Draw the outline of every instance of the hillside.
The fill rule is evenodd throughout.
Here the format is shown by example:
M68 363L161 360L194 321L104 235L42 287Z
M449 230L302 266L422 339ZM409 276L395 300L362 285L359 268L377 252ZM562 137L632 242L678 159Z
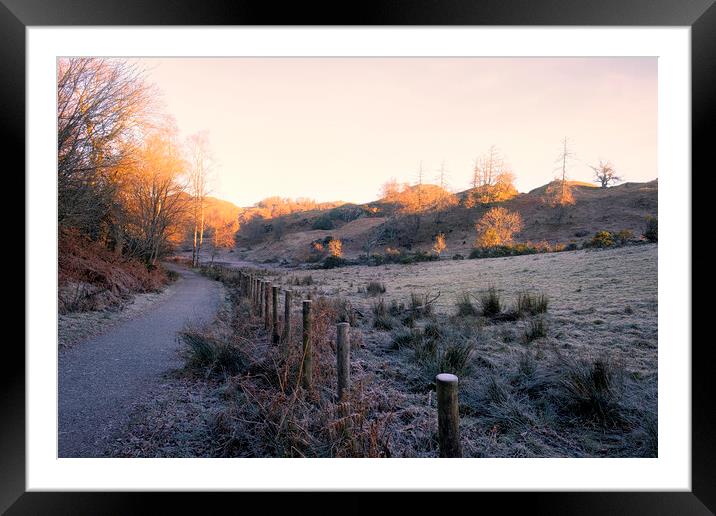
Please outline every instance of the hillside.
M396 215L390 204L382 200L362 205L344 204L335 208L300 211L283 216L261 220L261 226L255 224L251 233L242 226L237 235L237 250L242 259L254 261L276 261L303 262L309 255L311 242L331 237L342 240L344 255L349 258L356 257L370 248L372 252L382 252L386 246L414 250L430 250L435 233L442 232L446 235L447 257L457 253L466 254L473 247L475 236L474 223L492 206L502 206L521 215L525 227L515 236L518 242L580 243L599 230L617 231L628 229L638 236L643 231L645 217L658 215L658 179L644 183L627 183L604 189L585 183L575 182L571 184L575 203L562 210L545 205L543 198L547 185L517 195L509 200L467 208L461 203L440 211L429 211L408 215ZM455 196L461 200L467 194L461 191Z

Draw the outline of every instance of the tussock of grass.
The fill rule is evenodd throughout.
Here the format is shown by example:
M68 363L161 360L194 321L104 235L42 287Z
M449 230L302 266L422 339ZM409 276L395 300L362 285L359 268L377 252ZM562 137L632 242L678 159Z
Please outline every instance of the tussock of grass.
M521 315L529 315L534 316L534 315L546 313L548 308L548 299L545 293L532 293L525 291L518 293L516 307L516 312Z
M474 343L468 342L449 343L438 352L437 363L437 369L441 372L454 374L460 377L466 375L469 371L471 364L471 360L475 347Z
M384 294L386 292L386 288L385 284L381 282L372 281L367 284L365 288L365 292L370 296L376 296L380 294Z
M471 296L468 292L463 292L458 298L456 302L457 314L459 316L475 316L479 315L478 308L473 304Z
M576 361L567 365L560 383L563 390L564 400L573 413L589 420L595 421L605 426L616 424L622 420L623 416L619 403L622 393L624 371L618 364L606 358L598 358L591 361Z
M547 328L546 323L543 318L540 317L529 321L525 329L523 336L523 342L528 343L541 338L547 337Z
M208 328L187 327L179 333L179 336L187 346L186 353L187 365L191 368L206 371L208 375L219 373L227 375L234 375L246 369L247 365L247 359L238 346L217 336Z
M295 286L309 286L314 284L314 280L312 275L305 275L303 276L292 276L289 280L287 284Z
M391 345L393 349L414 348L422 343L423 337L419 330L413 330L401 328L401 329L395 331L391 336Z
M502 312L502 304L500 296L495 287L491 287L480 296L480 303L482 314L486 317L494 317L498 315Z
M383 298L378 299L380 300L374 302L371 307L373 315L373 327L378 330L389 331L393 329L398 324L394 317L390 314Z

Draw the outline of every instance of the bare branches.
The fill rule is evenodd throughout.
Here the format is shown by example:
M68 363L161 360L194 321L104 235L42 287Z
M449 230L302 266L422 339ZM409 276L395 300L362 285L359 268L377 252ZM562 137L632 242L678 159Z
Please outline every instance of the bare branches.
M600 184L602 188L607 188L610 183L616 183L622 180L616 173L615 169L612 163L608 161L604 161L600 160L598 166L589 166L594 171L595 175L593 181Z

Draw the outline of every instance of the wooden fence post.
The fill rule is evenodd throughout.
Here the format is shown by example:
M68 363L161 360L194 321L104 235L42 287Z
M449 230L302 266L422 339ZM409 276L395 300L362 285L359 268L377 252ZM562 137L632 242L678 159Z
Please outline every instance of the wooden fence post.
M350 326L348 322L337 323L337 345L336 349L337 363L337 391L338 401L340 401L350 392L350 349L349 328Z
M279 344L279 333L278 324L279 326L278 304L279 286L272 286L272 313L271 324L272 344Z
M262 308L263 304L262 297L262 280L259 278L257 278L257 287L255 303L257 316L262 317Z
M269 335L269 340L270 338L271 312L271 295L272 285L270 281L266 281L264 285L264 325L265 329Z
M283 356L287 356L288 352L291 333L291 315L292 293L289 289L285 291L284 310L284 318L282 335L281 340L281 352Z
M439 457L462 457L462 453L460 441L459 428L458 395L458 377L452 374L442 373L436 376L438 420L439 448Z
M302 384L305 390L310 390L312 386L312 375L313 371L312 356L312 345L311 310L312 300L303 300L302 304L303 314L303 349L302 372Z

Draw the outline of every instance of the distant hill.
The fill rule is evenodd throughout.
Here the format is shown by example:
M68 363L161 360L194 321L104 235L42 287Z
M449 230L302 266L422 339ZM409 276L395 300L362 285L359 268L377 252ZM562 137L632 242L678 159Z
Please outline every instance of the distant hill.
M360 205L348 203L323 203L312 209L301 209L299 205L294 212L274 217L267 215L267 208L242 208L220 199L211 198L208 209L224 217L239 217L236 252L246 259L259 261L272 260L299 262L307 260L312 242L330 237L342 240L344 255L350 259L366 252L384 252L386 247L414 250L430 250L435 234L441 232L446 235L447 257L457 253L466 255L473 246L475 238L474 224L490 207L499 206L520 213L524 228L515 238L520 242L581 243L599 230L618 231L627 229L640 236L647 216L656 216L658 211L658 179L643 183L626 183L604 189L588 183L570 182L575 203L562 209L547 206L543 201L548 184L501 202L482 204L468 208L461 202L443 209L408 215L396 214L394 207L384 199ZM426 184L423 191L434 197L438 187ZM468 192L455 193L456 200L464 199Z

